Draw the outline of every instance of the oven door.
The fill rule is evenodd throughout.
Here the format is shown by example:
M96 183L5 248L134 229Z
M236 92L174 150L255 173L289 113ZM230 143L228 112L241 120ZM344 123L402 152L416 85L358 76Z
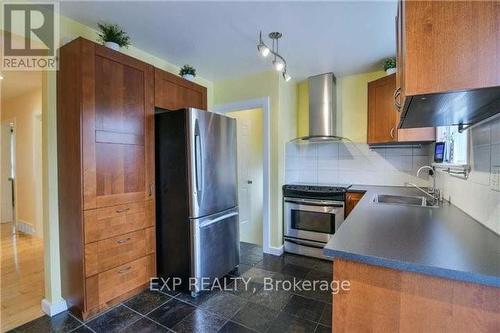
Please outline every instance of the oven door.
M326 243L335 232L344 220L344 202L340 201L333 201L292 198L286 197L284 200L284 236Z

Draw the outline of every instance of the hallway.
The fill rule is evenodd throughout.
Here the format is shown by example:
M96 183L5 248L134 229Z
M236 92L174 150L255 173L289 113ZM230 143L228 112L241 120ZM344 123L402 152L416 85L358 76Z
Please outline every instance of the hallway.
M0 287L1 291L1 331L4 332L43 315L41 308L41 303L44 293L43 241L43 239L28 235L20 232L16 235L12 235L12 223L2 223L0 232L1 236L1 250L0 254L1 262L1 283Z

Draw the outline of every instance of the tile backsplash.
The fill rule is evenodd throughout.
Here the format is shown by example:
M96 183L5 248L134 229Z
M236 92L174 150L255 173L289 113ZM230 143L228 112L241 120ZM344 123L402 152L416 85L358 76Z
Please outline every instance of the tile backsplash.
M494 119L470 130L470 162L472 169L469 178L466 180L451 176L443 172L437 172L437 178L438 186L441 190L445 199L448 200L491 230L500 235L500 193L491 189L492 180L491 177L491 171L493 167L500 166L500 118Z
M432 145L426 145L411 147L378 148L372 150L367 144L344 142L312 143L297 143L293 142L287 143L286 152L286 162L285 183L329 184L346 183L372 185L392 185L401 186L408 182L423 186L429 186L428 176L424 170L420 178L416 177L417 170L424 165L429 165L432 161Z

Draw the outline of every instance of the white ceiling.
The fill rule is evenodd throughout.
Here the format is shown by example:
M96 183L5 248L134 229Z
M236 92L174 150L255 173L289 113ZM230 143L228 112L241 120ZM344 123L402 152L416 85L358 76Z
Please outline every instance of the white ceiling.
M129 33L135 46L178 65L192 64L201 76L214 81L233 76L262 71L271 68L270 60L259 58L256 49L259 29L266 34L272 31L279 31L284 34L280 44L280 52L287 60L289 72L294 78L301 79L311 75L332 71L338 76L352 74L380 68L382 59L395 54L395 20L397 0L373 2L348 1L338 2L256 2L252 1L238 2L191 2L187 1L167 2L140 2L136 1L120 2L61 2L61 13L94 28L98 22L118 23Z
M0 81L1 87L1 100L7 100L35 90L37 89L41 89L42 85L42 72L36 71L3 71L1 75L5 78Z

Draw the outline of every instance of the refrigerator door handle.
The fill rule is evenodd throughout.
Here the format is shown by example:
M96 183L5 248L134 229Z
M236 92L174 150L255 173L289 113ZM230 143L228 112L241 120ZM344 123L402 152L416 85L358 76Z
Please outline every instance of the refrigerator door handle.
M203 191L203 157L201 143L201 138L198 123L196 120L195 131L195 135L194 139L195 143L195 175L196 179L195 180L196 190L198 198L198 203L201 194Z
M201 227L205 227L212 224L229 218L238 215L238 212L232 212L216 218L214 219L209 219L200 223L199 225L200 229Z

